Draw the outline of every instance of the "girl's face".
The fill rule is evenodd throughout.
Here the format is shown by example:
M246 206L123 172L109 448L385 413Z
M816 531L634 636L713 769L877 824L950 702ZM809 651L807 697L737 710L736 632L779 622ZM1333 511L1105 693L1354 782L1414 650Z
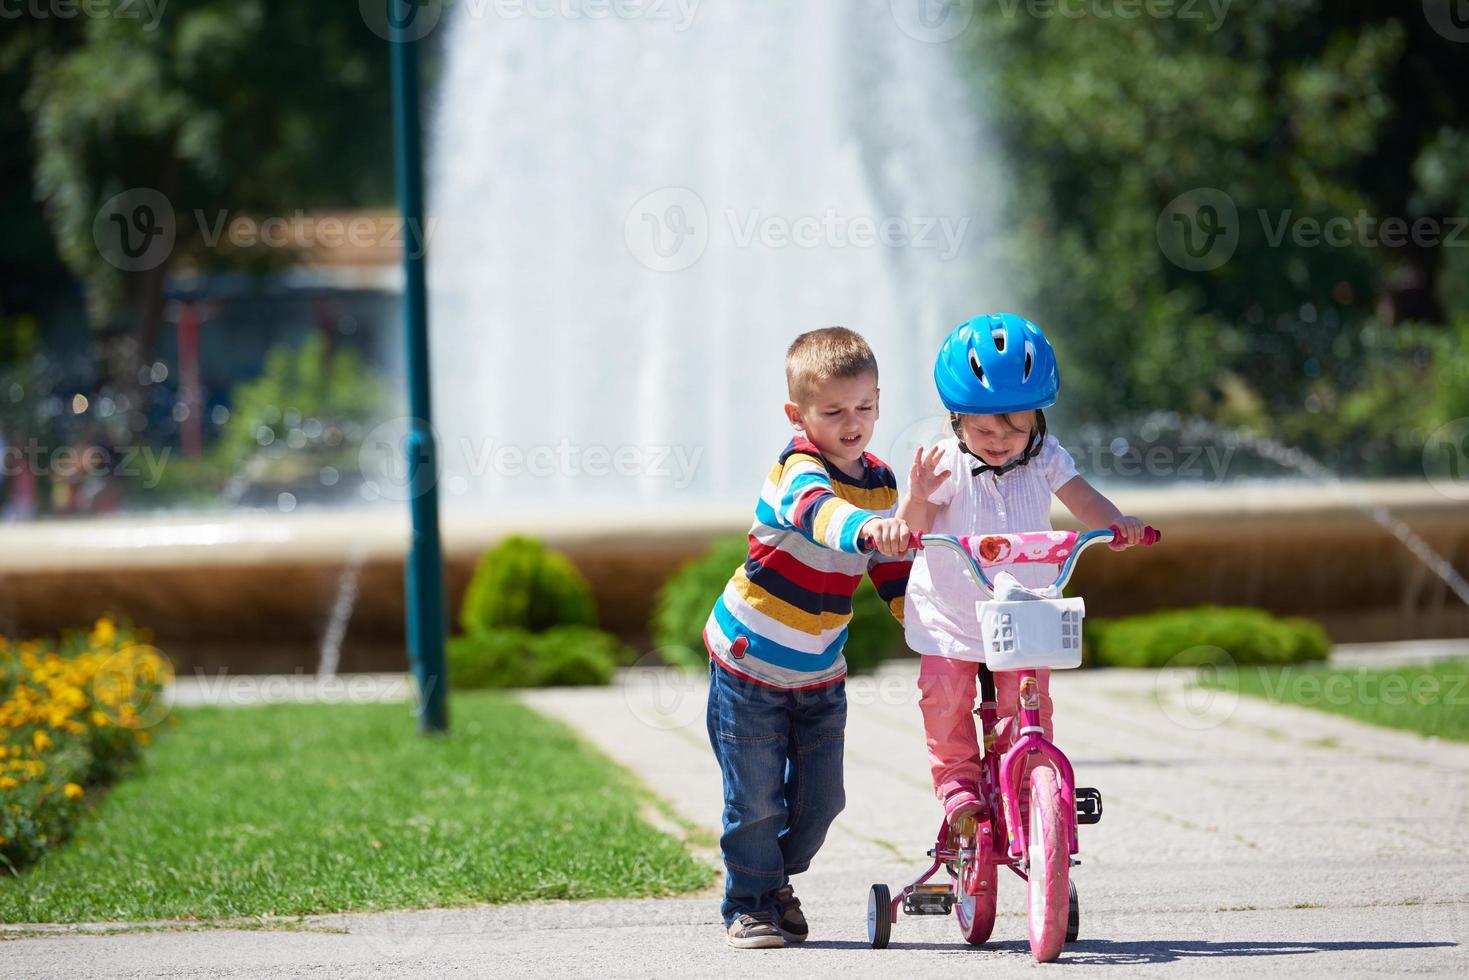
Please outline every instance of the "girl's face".
M966 446L986 463L992 466L999 466L1024 452L1036 424L1034 411L1028 411L1003 415L959 415L959 428L961 437Z

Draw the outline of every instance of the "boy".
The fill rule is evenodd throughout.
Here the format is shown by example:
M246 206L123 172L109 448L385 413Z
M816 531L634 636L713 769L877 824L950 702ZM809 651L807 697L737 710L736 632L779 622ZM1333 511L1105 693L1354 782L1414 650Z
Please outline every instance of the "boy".
M806 870L845 801L842 779L846 665L842 654L855 591L865 571L900 621L908 570L908 527L894 515L898 497L894 472L865 450L878 416L878 372L874 354L860 335L839 326L802 333L787 351L787 416L796 434L770 472L757 505L747 561L734 574L705 623L704 640L711 657L707 727L724 783L722 854L727 871L721 912L731 947L771 948L806 939L808 929L789 877Z

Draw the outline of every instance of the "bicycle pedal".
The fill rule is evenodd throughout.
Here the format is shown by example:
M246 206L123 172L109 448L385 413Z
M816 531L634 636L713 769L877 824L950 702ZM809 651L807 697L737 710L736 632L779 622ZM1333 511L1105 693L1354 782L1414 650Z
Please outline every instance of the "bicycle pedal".
M925 885L918 888L904 897L902 906L905 914L912 915L947 915L952 913L954 894L948 885Z
M1078 824L1095 824L1101 821L1103 809L1101 795L1096 788L1078 787L1075 791L1076 817Z

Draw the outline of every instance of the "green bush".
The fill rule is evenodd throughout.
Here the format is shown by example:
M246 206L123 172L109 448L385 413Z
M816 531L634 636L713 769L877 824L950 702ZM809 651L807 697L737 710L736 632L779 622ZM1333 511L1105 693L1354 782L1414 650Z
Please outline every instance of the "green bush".
M616 665L632 662L632 651L612 634L598 629L581 626L557 627L538 633L512 628L491 629L456 637L448 643L450 681L452 689L512 688L601 685L610 682Z
M336 435L357 426L365 426L389 404L388 386L382 376L363 362L357 351L347 348L329 351L324 336L315 332L298 344L285 342L274 345L266 355L263 371L258 377L238 384L232 389L230 417L211 453L216 461L237 469L260 450L263 431L270 430L272 442L286 442L302 421L313 419L321 423L321 431L333 437L314 443L308 438L306 445L317 451L336 445Z
M680 666L700 667L709 662L702 638L703 629L714 602L737 567L743 563L748 553L748 541L744 535L716 538L705 555L682 565L661 587L656 598L649 630L659 653L666 661Z
M497 629L455 637L448 642L447 651L451 690L535 686L535 652L532 645L532 635L520 629Z
M708 662L701 634L712 607L736 568L744 562L749 549L746 535L722 537L712 543L707 554L682 566L660 589L649 628L660 655L676 665L699 667ZM880 662L901 650L902 629L869 581L865 579L854 596L852 617L845 652L850 672L861 673L875 669Z
M558 626L596 626L596 611L593 597L587 581L563 555L545 548L541 542L525 536L513 536L501 542L482 556L463 599L459 620L465 633L471 635L497 629L511 628L539 632Z
M1325 660L1331 645L1324 630L1317 624L1305 619L1277 617L1257 608L1205 606L1194 608L1159 612L1113 620L1088 621L1084 631L1087 665L1144 668L1228 663L1225 654L1236 664L1290 664Z
M538 686L586 686L607 684L611 679L616 665L627 660L624 652L630 649L609 632L586 627L560 627L533 636Z

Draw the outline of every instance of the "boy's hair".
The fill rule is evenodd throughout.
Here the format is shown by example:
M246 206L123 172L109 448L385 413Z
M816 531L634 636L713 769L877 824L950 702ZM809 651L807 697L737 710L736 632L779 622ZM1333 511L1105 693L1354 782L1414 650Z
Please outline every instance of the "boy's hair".
M810 394L813 387L828 380L854 378L870 372L876 379L878 372L876 358L867 342L856 332L839 325L806 332L797 337L788 350L786 358L786 374L789 398L797 403Z

